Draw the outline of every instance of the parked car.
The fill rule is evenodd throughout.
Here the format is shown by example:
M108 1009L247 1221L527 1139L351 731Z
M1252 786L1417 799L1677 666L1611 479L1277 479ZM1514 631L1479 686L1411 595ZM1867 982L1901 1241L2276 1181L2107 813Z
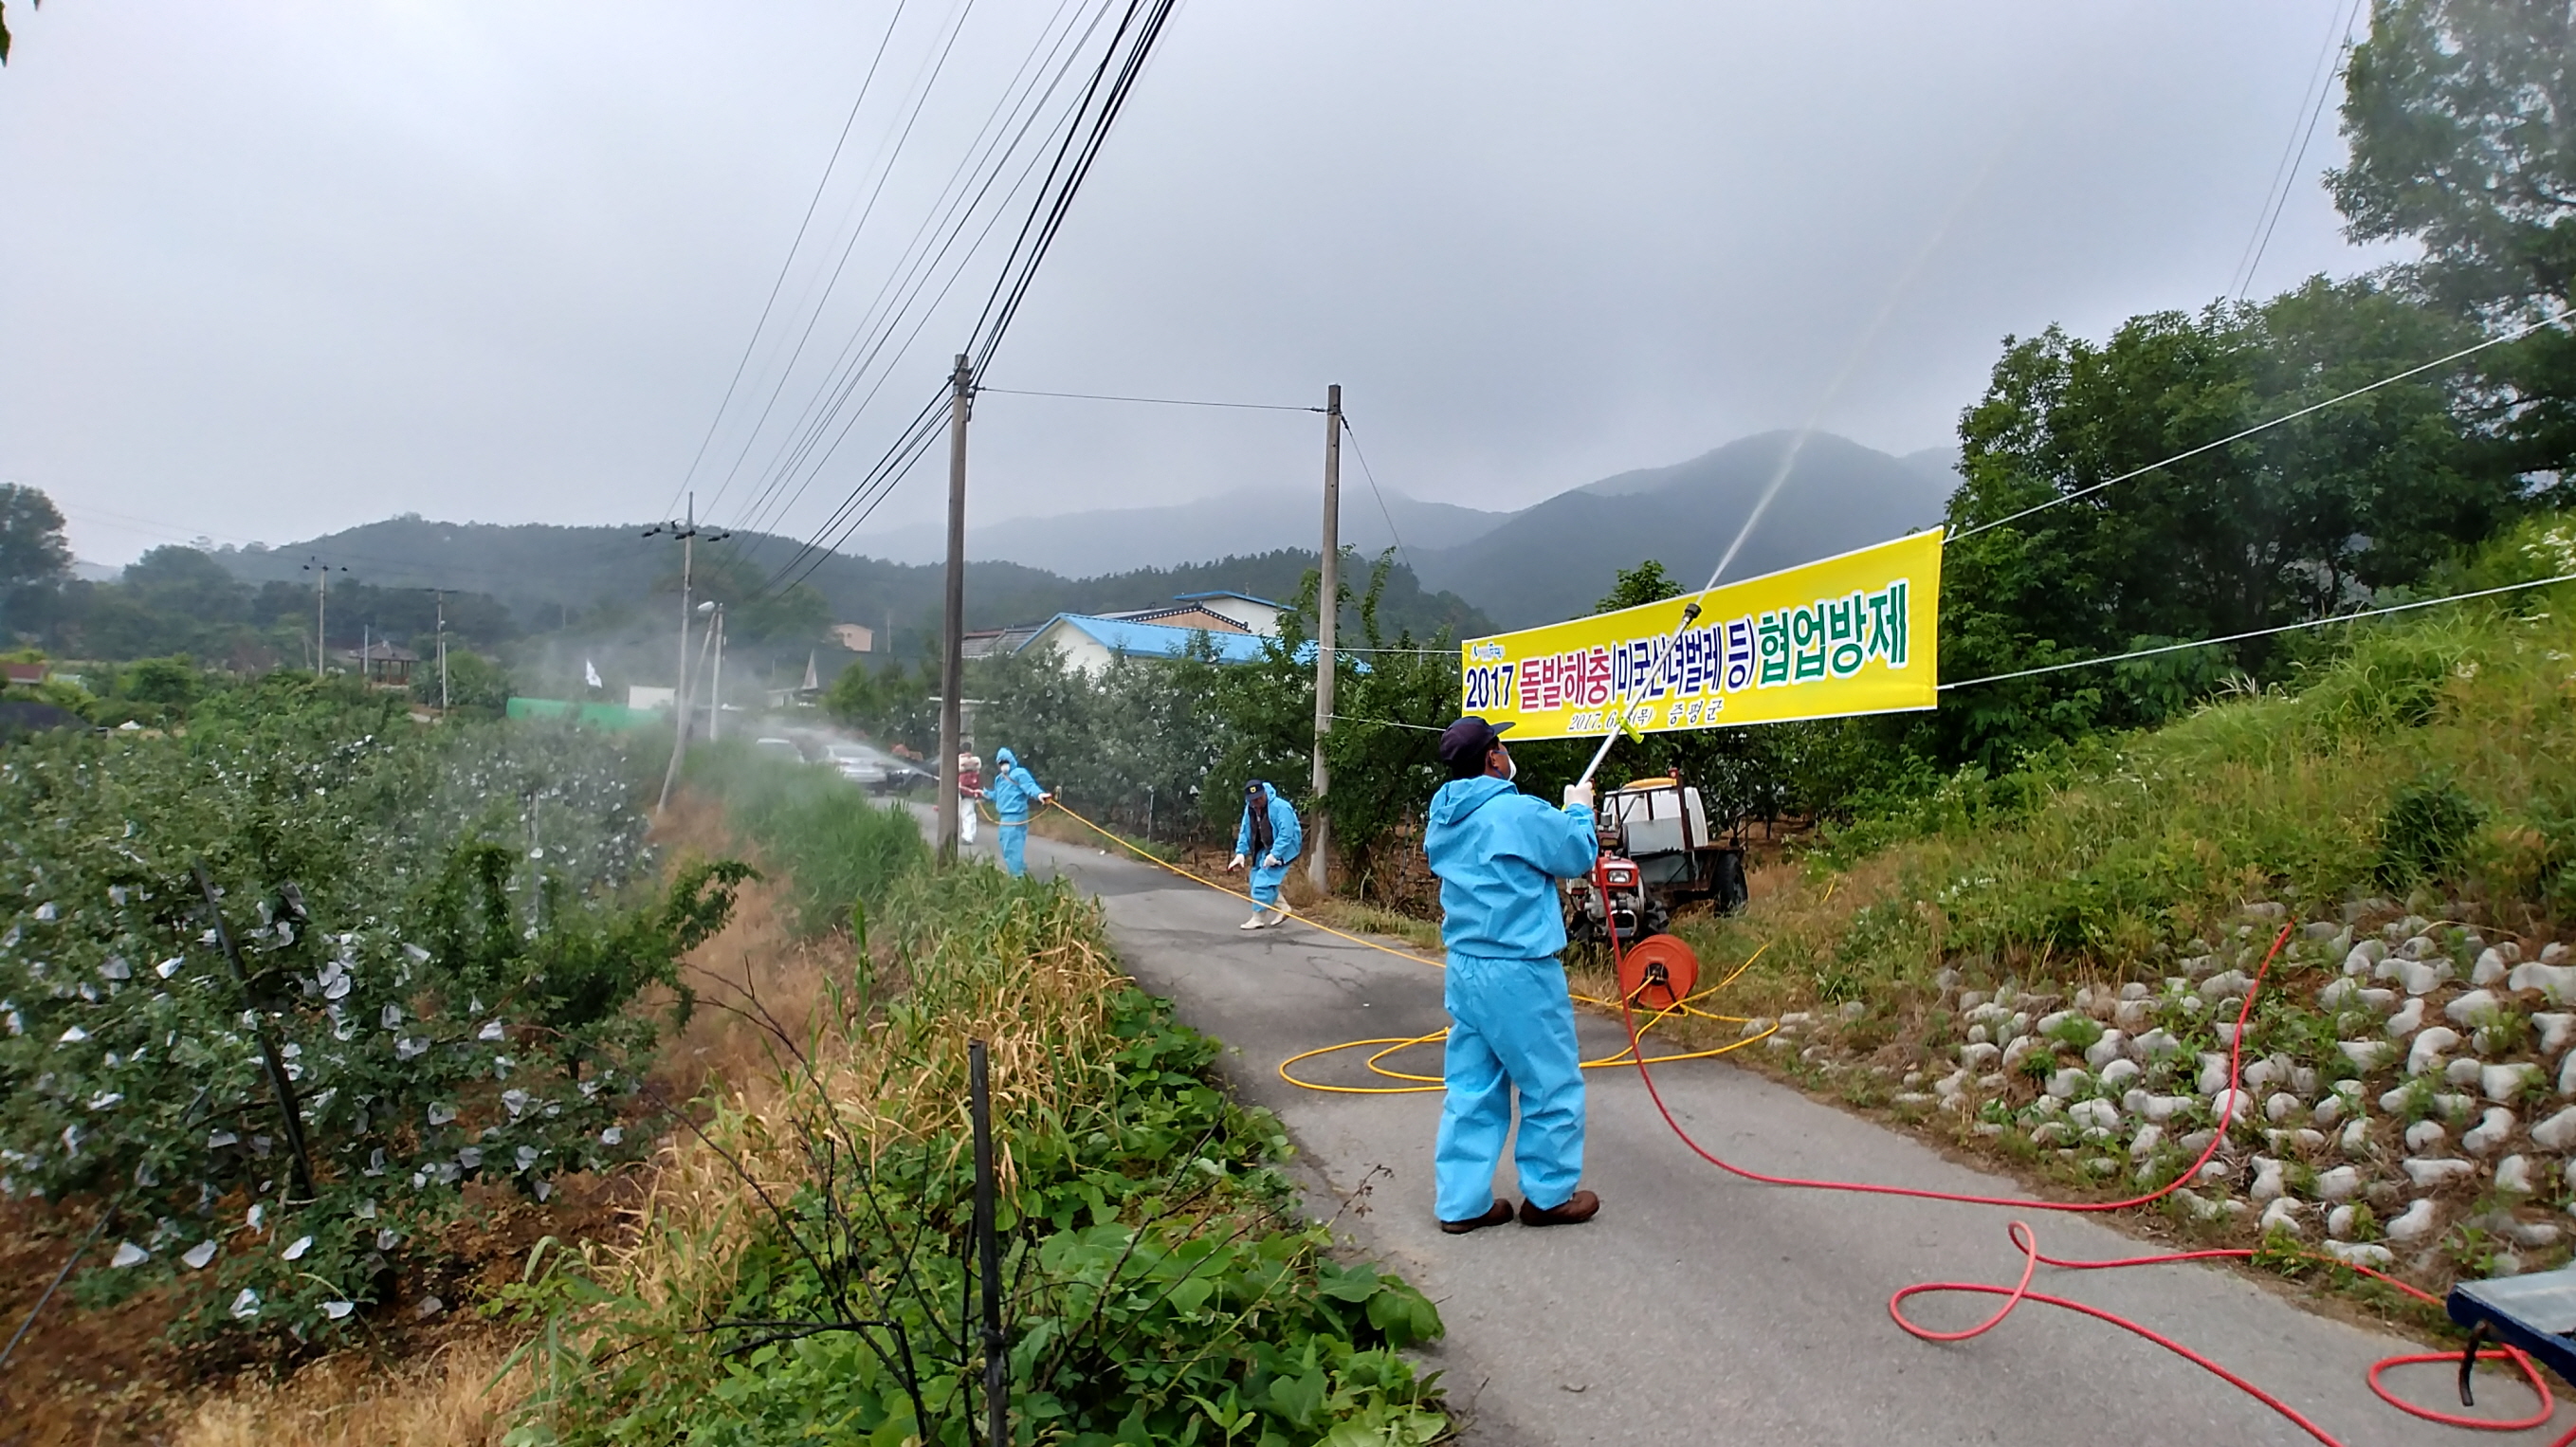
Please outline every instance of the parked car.
M754 741L753 748L756 753L788 761L804 762L804 754L792 740L781 737L761 737Z
M847 779L877 793L901 793L930 780L926 772L869 745L852 742L834 742L826 747L826 759Z

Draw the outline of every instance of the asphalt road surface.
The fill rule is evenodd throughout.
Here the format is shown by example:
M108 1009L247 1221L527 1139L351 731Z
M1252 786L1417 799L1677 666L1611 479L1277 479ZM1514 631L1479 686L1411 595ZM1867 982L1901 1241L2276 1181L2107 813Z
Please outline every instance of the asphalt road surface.
M1605 1201L1598 1219L1582 1227L1439 1234L1431 1207L1431 1151L1440 1097L1327 1095L1286 1085L1275 1069L1288 1055L1344 1039L1422 1034L1445 1025L1437 971L1297 925L1242 933L1247 906L1136 860L1033 837L1028 858L1102 898L1120 956L1139 980L1229 1047L1227 1069L1241 1097L1276 1111L1299 1148L1310 1208L1438 1302L1449 1336L1432 1356L1473 1444L1766 1444L2224 1444L2312 1442L2305 1432L2198 1368L2110 1325L2033 1305L1975 1342L1933 1346L1899 1332L1886 1300L1901 1285L1931 1279L2011 1283L2021 1262L2005 1233L2016 1214L2033 1223L2048 1254L2092 1258L2139 1254L2142 1243L2103 1224L2061 1215L1761 1186L1729 1177L1691 1156L1656 1115L1632 1069L1590 1071L1585 1183ZM2565 1406L2547 1433L2477 1434L2405 1418L2373 1397L2364 1376L2375 1359L2422 1347L2308 1312L2282 1294L2224 1269L2186 1265L2077 1275L2043 1269L2033 1285L2123 1314L2218 1359L2353 1445L2548 1442L2576 1421ZM2019 1197L2014 1181L1956 1164L1912 1140L1719 1060L1662 1066L1655 1077L1678 1118L1713 1152L1768 1172ZM2448 1365L2395 1368L2387 1380L2413 1399L2458 1411ZM1913 1303L1916 1320L1945 1329L1983 1319L1995 1299L1960 1296ZM1357 1051L1300 1066L1307 1079L1368 1084ZM2480 1415L2527 1415L2528 1391L2491 1377ZM1613 1019L1583 1018L1587 1059L1612 1054L1625 1039ZM1423 1047L1405 1065L1436 1075L1438 1050ZM1497 1189L1516 1200L1507 1159Z

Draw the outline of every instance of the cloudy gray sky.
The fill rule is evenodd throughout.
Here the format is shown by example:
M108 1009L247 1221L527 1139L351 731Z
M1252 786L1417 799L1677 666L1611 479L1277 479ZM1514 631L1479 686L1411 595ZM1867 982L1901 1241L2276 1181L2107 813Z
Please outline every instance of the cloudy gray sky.
M1811 422L1894 452L1945 443L2005 336L2058 321L2096 335L2135 311L2201 304L2231 289L2325 44L2352 0L1957 0L1942 4L1307 0L1185 0L989 379L995 386L1309 403L1337 380L1376 478L1417 496L1504 508L1619 470L1674 462L1750 432ZM61 0L10 10L19 48L0 78L0 479L41 486L65 507L82 557L118 563L171 538L285 541L402 511L484 521L603 522L655 517L689 479L720 521L752 515L778 451L1035 44L1100 0L922 0L717 7L630 0L504 6L304 0L222 7L168 0ZM977 409L973 502L979 519L1170 502L1244 486L1313 487L1321 429L1312 417L986 396ZM967 258L954 293L877 358L883 390L789 508L795 472L760 513L812 528L938 383L998 265L998 246ZM2328 111L2254 281L2257 293L2381 260L2344 246L2315 174L2340 157ZM884 55L731 408L719 406L879 45ZM871 528L937 516L940 479L927 467L893 493Z

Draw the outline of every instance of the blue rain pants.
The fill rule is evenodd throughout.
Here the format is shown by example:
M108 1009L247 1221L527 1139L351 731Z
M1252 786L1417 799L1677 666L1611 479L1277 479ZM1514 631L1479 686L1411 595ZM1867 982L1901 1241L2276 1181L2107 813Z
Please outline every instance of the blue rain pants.
M1248 805L1239 826L1236 853L1246 855L1249 872L1249 894L1260 906L1275 907L1290 866L1302 851L1302 829L1294 808L1278 796L1274 787L1262 782L1265 802L1264 819L1272 834L1272 846L1255 857L1253 849L1253 829ZM1274 866L1264 862L1270 857L1281 861Z
M1025 821L1003 823L997 826L996 835L1001 862L1007 873L1014 877L1025 877L1027 872L1025 860L1025 846L1028 827Z
M1514 1156L1522 1194L1540 1210L1553 1208L1570 1198L1581 1178L1585 1106L1573 1010L1563 968L1556 958L1485 958L1452 951L1448 955L1443 997L1452 1021L1443 1062L1446 1092L1435 1152L1436 1211L1442 1221L1469 1220L1491 1209L1493 1181L1512 1122L1515 1089L1521 1117Z

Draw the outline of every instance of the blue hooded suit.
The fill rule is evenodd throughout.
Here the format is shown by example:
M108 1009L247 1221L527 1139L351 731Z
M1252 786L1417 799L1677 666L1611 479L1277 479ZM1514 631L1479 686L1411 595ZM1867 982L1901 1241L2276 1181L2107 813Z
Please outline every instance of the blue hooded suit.
M1255 783L1265 800L1264 817L1270 839L1268 848L1256 851L1256 829L1248 795L1234 851L1245 858L1249 869L1250 893L1256 902L1265 907L1275 907L1289 864L1297 858L1302 848L1302 830L1295 810L1266 782ZM1275 866L1264 862L1272 857L1279 861Z
M997 843L1004 869L1015 878L1026 876L1025 849L1029 813L1045 792L1031 773L1018 764L1012 750L1003 747L995 752L996 774L986 791L998 814Z
M1451 780L1434 795L1425 834L1427 860L1440 881L1447 965L1443 996L1453 1023L1446 1042L1444 1104L1435 1153L1437 1213L1442 1221L1473 1220L1493 1205L1492 1183L1512 1120L1514 1089L1518 1089L1521 1119L1515 1154L1521 1190L1542 1211L1565 1203L1580 1182L1585 1100L1571 1002L1558 952L1567 944L1556 881L1586 874L1598 855L1592 812L1586 807L1553 808L1500 777Z

